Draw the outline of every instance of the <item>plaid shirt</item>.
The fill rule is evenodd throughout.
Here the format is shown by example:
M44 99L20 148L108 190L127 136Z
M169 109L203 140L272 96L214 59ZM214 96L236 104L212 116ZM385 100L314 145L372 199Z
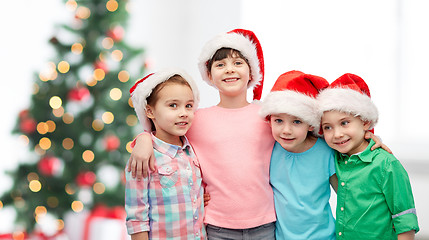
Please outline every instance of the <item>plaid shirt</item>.
M152 135L155 158L156 158L156 171L151 173L148 178L138 181L132 177L130 172L125 171L126 175L125 207L127 214L127 218L126 222L128 233L133 234L145 231L149 231L149 239L205 239L206 235L203 223L203 194L202 179L199 164L191 146L185 137L183 137L183 147L168 144L158 139Z

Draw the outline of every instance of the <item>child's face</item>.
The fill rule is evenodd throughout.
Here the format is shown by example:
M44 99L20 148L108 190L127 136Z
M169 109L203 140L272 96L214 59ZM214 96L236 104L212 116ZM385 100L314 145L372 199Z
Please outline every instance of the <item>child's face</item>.
M328 145L332 148L344 154L351 155L364 151L368 145L368 142L364 139L365 132L369 129L370 123L368 122L364 122L358 117L353 116L349 114L337 111L328 111L323 113L322 120L322 127L325 140Z
M292 116L288 114L283 113L281 114L275 114L271 115L270 120L273 138L285 149L290 152L300 153L305 151L309 149L307 138L308 131L311 131L315 128L304 122L299 118Z
M209 75L210 81L214 84L221 94L229 96L236 96L247 92L248 84L250 80L250 70L249 66L245 60L236 54L228 57L214 62L212 63L212 67Z
M162 88L158 93L158 99L154 106L147 106L146 114L154 123L156 130L155 136L160 139L170 144L181 145L180 137L186 134L191 125L194 115L194 99L192 90L186 85L174 83L169 83Z

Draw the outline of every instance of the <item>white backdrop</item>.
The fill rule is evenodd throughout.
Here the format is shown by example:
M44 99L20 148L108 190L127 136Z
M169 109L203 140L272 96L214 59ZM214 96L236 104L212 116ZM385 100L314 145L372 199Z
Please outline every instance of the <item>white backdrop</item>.
M199 52L205 42L216 34L236 28L246 28L254 31L258 36L264 51L266 68L264 96L268 93L274 82L281 73L291 70L299 70L324 77L331 82L344 73L349 72L359 75L366 80L372 92L372 97L380 112L380 120L375 131L393 151L409 171L412 182L422 231L419 235L429 234L423 225L429 226L426 188L429 181L427 176L429 155L425 150L429 145L429 128L421 126L428 117L426 92L429 86L426 70L429 65L429 27L428 2L424 0L387 0L373 1L369 0L355 1L334 0L326 1L313 0L299 1L231 1L227 0L211 1L188 0L142 1L132 0L127 37L132 44L145 49L149 67L148 72L169 66L182 67L192 75L199 84L202 98L201 107L217 104L218 97L215 90L200 81L196 63ZM0 126L2 159L0 163L0 193L12 185L10 180L4 177L4 171L12 168L28 155L26 147L10 134L18 112L28 106L35 72L43 68L55 53L49 46L48 40L55 32L55 24L69 21L70 14L63 6L62 1L54 0L35 1L29 0L4 1L2 9L6 9L0 16L2 35L0 39L0 52L2 80L5 84L0 93L2 108L5 112ZM0 225L0 232L6 227Z

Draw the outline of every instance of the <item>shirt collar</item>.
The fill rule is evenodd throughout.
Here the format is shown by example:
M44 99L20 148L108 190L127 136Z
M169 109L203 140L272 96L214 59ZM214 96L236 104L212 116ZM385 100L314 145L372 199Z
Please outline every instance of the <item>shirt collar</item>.
M375 142L371 139L368 146L367 147L364 151L357 155L363 162L372 162L377 151L372 151L371 149L375 144Z
M158 151L169 156L169 157L174 158L179 150L184 150L191 147L189 146L191 146L186 136L182 136L181 139L183 143L183 145L181 146L173 145L165 142L156 137L155 136L153 132L151 133L152 139L153 147Z
M371 151L371 147L376 144L375 143L371 138L369 144L365 150L359 153L354 154L351 156L350 157L346 154L344 154L340 153L341 159L344 160L350 159L353 158L361 160L363 162L368 162L368 163L373 161L373 155L374 155L376 151Z

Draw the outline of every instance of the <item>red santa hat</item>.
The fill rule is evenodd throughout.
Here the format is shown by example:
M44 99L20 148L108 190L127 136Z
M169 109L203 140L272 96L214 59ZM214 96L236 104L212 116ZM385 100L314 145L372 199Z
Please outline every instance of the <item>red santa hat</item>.
M239 51L248 61L251 72L251 79L248 88L253 87L253 99L260 100L262 93L264 78L264 63L262 47L257 37L252 31L243 29L235 29L229 32L220 34L207 42L199 56L198 65L201 74L204 81L206 81L209 85L214 86L209 79L208 62L219 49L224 48L230 48Z
M130 89L130 93L134 108L141 124L142 124L144 131L151 132L151 125L150 121L147 117L145 112L147 104L147 99L150 95L155 87L161 83L166 81L175 75L179 75L185 79L189 84L193 93L194 97L194 108L198 108L199 98L199 92L197 86L191 77L187 73L180 69L165 69L155 73L151 73L135 83L133 87Z
M316 98L320 91L330 85L324 78L317 76L308 74L298 71L289 71L279 76L271 91L264 100L259 115L266 119L269 115L285 113L299 118L315 128L314 134L319 131L320 119L318 112L318 110Z
M322 91L319 95L317 99L319 103L319 110L321 115L326 111L334 110L354 115L360 117L363 121L367 121L371 122L370 129L374 127L378 121L378 112L377 108L371 99L369 88L363 79L356 75L350 73L346 73L330 84L328 88Z

